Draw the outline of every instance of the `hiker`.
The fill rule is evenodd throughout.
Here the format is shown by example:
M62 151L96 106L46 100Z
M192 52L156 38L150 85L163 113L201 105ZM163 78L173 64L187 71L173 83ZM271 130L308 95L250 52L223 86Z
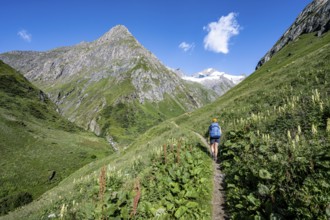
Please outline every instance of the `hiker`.
M217 160L218 150L218 146L220 142L221 132L221 128L218 123L216 118L214 118L213 117L212 122L208 129L206 137L209 135L210 139L210 152L211 156L214 160L215 161Z

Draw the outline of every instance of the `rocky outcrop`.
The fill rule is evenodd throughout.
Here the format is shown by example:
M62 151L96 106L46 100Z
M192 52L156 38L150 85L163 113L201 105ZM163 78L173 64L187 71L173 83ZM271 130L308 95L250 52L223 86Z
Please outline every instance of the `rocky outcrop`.
M302 34L315 32L319 36L328 31L330 27L330 0L315 0L309 4L301 13L296 20L284 34L270 50L266 54L257 64L256 69L260 67L266 62L270 60L272 56L280 50L287 44L292 41L298 38Z

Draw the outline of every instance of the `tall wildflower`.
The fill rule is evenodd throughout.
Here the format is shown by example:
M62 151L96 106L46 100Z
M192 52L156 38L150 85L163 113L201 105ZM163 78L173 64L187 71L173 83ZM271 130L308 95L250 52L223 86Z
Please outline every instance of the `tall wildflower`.
M323 106L323 102L321 100L319 103L321 113L322 111L323 113L324 107Z
M180 163L180 153L181 143L178 143L177 148L177 163Z
M313 123L312 126L312 132L314 135L317 134L317 129L315 125Z
M292 139L290 130L287 131L287 136L290 141Z
M134 190L136 193L135 197L134 198L133 205L133 209L131 213L131 218L136 215L138 205L141 195L141 190L140 183L139 179L137 179L134 185Z
M106 166L103 166L100 173L99 180L99 200L102 201L103 199L106 188Z
M298 124L298 134L301 134L302 133L301 128L300 124L299 126Z
M65 204L63 204L61 208L60 215L60 219L64 219L64 217L67 211L67 205Z
M166 165L167 160L166 162L167 152L167 145L165 144L163 145L164 157L164 162Z

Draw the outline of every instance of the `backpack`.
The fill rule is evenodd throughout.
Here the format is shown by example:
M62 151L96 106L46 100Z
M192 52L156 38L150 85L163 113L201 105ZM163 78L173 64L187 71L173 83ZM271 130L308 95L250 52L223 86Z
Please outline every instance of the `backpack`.
M209 128L209 133L211 138L217 139L221 137L221 129L218 123L212 123Z

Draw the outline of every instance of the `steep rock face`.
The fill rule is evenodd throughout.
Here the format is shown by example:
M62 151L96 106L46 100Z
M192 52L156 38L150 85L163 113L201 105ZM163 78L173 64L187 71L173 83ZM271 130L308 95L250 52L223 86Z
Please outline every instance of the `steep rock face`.
M168 69L150 52L141 45L124 26L118 25L93 42L83 42L75 46L59 48L45 52L25 51L16 51L0 54L0 59L14 67L23 73L25 77L48 93L49 97L58 105L62 114L75 123L98 134L108 134L107 128L119 127L123 128L116 133L123 133L133 125L128 122L125 126L121 121L124 116L128 120L141 120L146 124L134 122L134 126L138 126L140 131L161 120L198 108L214 99L214 95L192 85L186 83L172 71ZM166 104L169 112L159 107ZM142 107L148 104L152 107L148 108Z
M301 35L305 33L317 32L317 35L320 36L324 33L328 31L330 27L330 0L315 0L307 6L298 17L296 20L284 34L270 50L266 54L257 64L256 69L260 67L266 62L270 60L272 56L280 50L287 44L292 41L296 39Z

